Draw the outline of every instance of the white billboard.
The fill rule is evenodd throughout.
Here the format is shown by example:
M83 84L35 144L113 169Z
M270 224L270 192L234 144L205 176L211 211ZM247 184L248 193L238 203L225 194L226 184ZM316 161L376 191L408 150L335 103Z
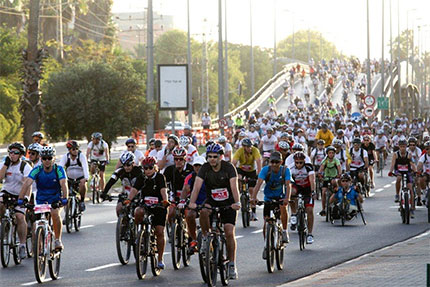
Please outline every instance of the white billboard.
M188 74L187 72L188 66L185 64L181 65L158 65L158 73L159 95L159 109L164 110L168 109L169 110L173 109L180 110L188 110Z

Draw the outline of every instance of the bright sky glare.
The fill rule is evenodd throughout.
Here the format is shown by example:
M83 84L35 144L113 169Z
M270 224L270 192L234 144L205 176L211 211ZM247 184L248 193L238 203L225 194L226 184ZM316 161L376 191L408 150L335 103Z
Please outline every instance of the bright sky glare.
M366 0L295 0L252 0L253 44L264 47L273 47L274 41L274 5L276 1L277 31L277 42L293 33L293 22L295 31L308 28L322 32L324 38L335 43L336 47L346 55L354 55L363 60L367 55ZM400 30L405 30L407 26L407 13L409 17L409 27L415 29L415 45L421 39L424 50L430 50L430 19L425 13L430 11L430 0L400 0ZM211 33L210 39L217 40L218 6L218 0L190 0L190 12L191 34L199 41L203 32ZM246 44L250 44L250 0L227 0L227 36L229 42ZM382 50L382 0L369 0L370 30L370 57L380 59ZM153 0L154 9L164 14L174 16L175 27L182 30L187 31L187 0ZM390 2L392 2L392 24L393 40L397 36L398 30L398 0L385 0L385 57L389 58L390 20ZM122 12L141 11L147 7L147 0L114 0L113 12ZM207 18L207 26L203 25L203 18ZM421 26L421 34L418 38L418 26Z

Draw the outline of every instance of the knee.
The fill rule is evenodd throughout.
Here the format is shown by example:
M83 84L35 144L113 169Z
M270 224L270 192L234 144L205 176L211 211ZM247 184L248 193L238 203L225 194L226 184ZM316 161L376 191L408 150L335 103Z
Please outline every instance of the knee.
M155 230L155 234L157 237L158 238L164 238L164 226L157 226Z
M196 219L196 215L194 211L189 211L186 216L186 219L189 220L194 221Z

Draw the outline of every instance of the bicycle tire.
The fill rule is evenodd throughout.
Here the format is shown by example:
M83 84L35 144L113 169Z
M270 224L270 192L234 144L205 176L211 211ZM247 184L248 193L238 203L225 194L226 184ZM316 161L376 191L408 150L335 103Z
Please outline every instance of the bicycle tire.
M95 204L96 202L96 181L94 175L93 176L93 177L91 181L92 198L92 203Z
M226 243L226 239L225 238L221 238L218 259L219 264L218 264L221 281L223 286L227 286L229 283L229 268L228 263L229 263Z
M282 232L278 227L277 229L276 246L277 246L275 255L276 259L276 265L278 270L283 270L284 266L284 251L285 247L283 242L282 241Z
M50 247L51 245L50 257L48 261L48 267L51 279L53 280L57 280L59 276L61 261L61 252L54 250L54 240L52 236L51 235L51 240Z
M405 223L408 224L410 223L410 209L409 198L409 194L405 192L404 195L404 205L405 209L404 207L405 213Z
M243 192L240 197L241 205L242 206L241 211L242 222L243 228L247 228L248 224L247 225L248 220L247 218L248 212L246 208L246 197Z
M19 254L19 249L20 243L18 235L17 226L18 225L13 224L12 227L12 242L11 247L12 245L12 250L13 258L15 265L17 265L21 264L21 260L22 261Z
M45 238L44 229L41 225L40 227L38 227L35 234L35 238L34 251L33 250L34 256L34 270L36 279L39 283L43 283L45 279L47 266L47 260L48 262L47 254L44 254L45 244L44 246Z
M177 270L180 268L182 251L181 245L182 237L181 231L176 222L174 222L171 227L171 251L172 263L175 270Z
M269 273L273 273L274 271L275 257L275 250L274 225L271 223L266 225L266 264L267 270Z
M26 245L27 257L29 258L33 257L33 239L32 232L33 222L32 215L29 210L28 208L26 212L27 231Z
M203 237L201 230L199 230L197 235L198 247L198 251L199 265L202 278L205 283L207 282L207 279L206 275L207 273L205 267L206 269L206 261L205 250L205 246L202 246L202 235Z
M184 223L182 227L183 233L182 231L183 236L182 243L182 257L183 265L186 267L190 265L191 257L190 249L189 248L190 240L188 236L188 231L185 229L186 227Z
M427 189L427 196L426 203L427 207L428 223L430 223L430 190L428 187Z
M82 214L79 210L78 212L79 201L78 201L75 207L74 216L74 223L75 231L78 232L80 231L82 216Z
M305 242L306 230L305 224L304 211L300 210L298 213L298 225L297 230L298 228L299 241L300 249L302 252L305 248Z
M151 265L151 269L153 276L159 276L161 272L161 270L162 269L158 268L158 262L157 253L152 254L151 252L150 259Z
M138 235L138 239L136 247L136 256L137 254L136 263L136 269L137 275L139 279L144 279L146 275L147 270L148 252L148 244L146 240L147 238L145 229L142 229L139 233Z
M205 269L207 272L206 276L207 280L206 282L209 287L214 286L216 286L217 276L218 254L218 247L215 239L213 236L209 236L207 240L205 255L206 253L206 267Z
M329 202L330 196L330 189L328 189L327 188L325 197L326 209L326 222L328 222L330 217L330 213L331 211Z
M70 198L65 208L65 221L66 229L67 233L71 233L72 232L73 224L73 216L72 203L72 199Z
M10 222L6 220L2 220L0 236L1 242L0 246L1 250L1 263L4 268L7 268L10 260L10 247L9 238L10 238L9 234L11 226L10 227Z
M116 247L118 258L122 265L124 265L128 264L130 258L131 250L130 238L124 237L124 234L128 232L127 227L128 229L128 223L126 220L126 215L122 214L120 214L117 221L116 230Z
M362 219L364 225L367 225L367 223L364 217L363 210L360 202L357 200L357 207Z

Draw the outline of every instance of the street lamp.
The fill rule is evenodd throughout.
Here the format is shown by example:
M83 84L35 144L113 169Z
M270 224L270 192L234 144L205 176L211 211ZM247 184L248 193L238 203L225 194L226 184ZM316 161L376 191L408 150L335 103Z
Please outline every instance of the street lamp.
M407 13L407 31L406 48L406 68L406 82L408 85L409 81L409 35L410 37L409 30L409 13L412 12L416 11L416 9L408 9L406 15Z
M249 0L250 19L250 44L251 48L250 52L251 64L250 68L251 68L250 74L251 80L251 97L253 96L255 91L254 92L255 87L254 82L254 58L253 49L252 28L252 0Z

